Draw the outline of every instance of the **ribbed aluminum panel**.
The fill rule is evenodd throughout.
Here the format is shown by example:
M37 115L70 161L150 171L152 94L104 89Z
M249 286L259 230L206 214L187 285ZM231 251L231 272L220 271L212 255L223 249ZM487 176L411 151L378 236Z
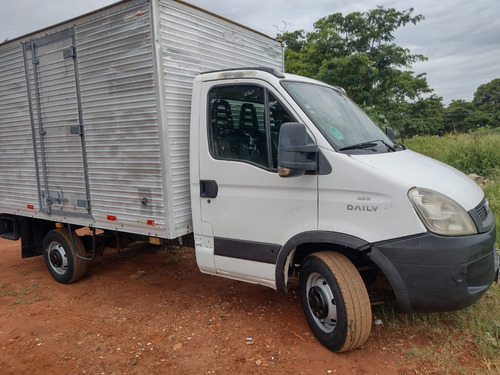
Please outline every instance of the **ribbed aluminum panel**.
M253 66L266 66L282 70L282 54L281 45L276 41L215 16L206 13L182 3L170 0L159 0L159 16L163 72L164 76L164 92L166 115L163 126L166 130L170 161L167 166L171 169L168 174L171 178L169 189L174 198L169 201L174 205L166 210L174 216L173 221L182 226L190 223L189 168L189 127L191 104L192 84L195 76L204 71Z
M0 45L0 212L17 213L31 213L39 209L39 205L32 138L26 87L26 82L22 49L20 43Z
M150 8L148 3L135 1L123 4L103 14L97 14L88 21L75 27L83 117L87 149L92 215L98 227L165 236L173 223L166 222L162 173L154 62L152 48Z
M17 40L0 46L0 211L120 231L173 238L192 231L189 186L189 127L191 108L191 90L194 77L203 71L248 66L282 67L282 51L278 42L188 5L171 0L130 0L22 38L26 51L29 88L27 88L22 46ZM34 54L40 54L40 103L42 110L42 125L50 136L43 139L47 156L45 174L49 181L65 183L64 193L79 197L85 191L81 156L86 157L91 211L91 218L84 217L85 207L73 207L80 216L67 216L55 209L50 215L40 208L31 127L28 92L32 92L31 101L42 198L45 190L41 142L38 126L37 101L32 56L27 43L42 39L44 47ZM50 37L70 29L74 31L76 58L76 77L72 58L59 60L68 44ZM77 148L78 136L67 138L73 125L78 125L78 83L79 88L85 151ZM64 157L57 158L58 150L64 151Z

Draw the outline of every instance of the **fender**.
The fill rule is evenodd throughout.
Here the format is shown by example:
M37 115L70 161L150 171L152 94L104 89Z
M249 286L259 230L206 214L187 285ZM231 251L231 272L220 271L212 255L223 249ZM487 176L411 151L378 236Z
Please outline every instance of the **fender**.
M384 256L380 250L373 246L369 257L382 271L386 275L387 279L391 285L395 295L401 312L404 313L411 313L412 309L410 299L407 290L403 281L399 273L392 262L388 258Z
M362 251L370 247L371 244L357 237L342 233L327 231L308 231L297 234L285 243L280 250L276 261L275 276L277 291L286 292L285 273L285 264L290 253L299 245L307 243L323 243L339 245Z

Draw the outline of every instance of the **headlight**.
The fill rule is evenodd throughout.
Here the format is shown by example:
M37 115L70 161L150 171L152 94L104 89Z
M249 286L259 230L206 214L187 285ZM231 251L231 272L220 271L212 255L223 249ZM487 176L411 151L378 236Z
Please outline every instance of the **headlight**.
M476 234L477 230L470 216L458 203L447 197L437 192L431 190L420 188L413 188L408 193L410 200L419 216L422 221L429 231L442 235L463 235Z

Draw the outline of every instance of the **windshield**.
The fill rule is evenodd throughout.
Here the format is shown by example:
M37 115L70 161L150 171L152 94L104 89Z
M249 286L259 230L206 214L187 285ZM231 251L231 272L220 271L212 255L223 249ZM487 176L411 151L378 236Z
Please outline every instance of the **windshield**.
M285 88L311 120L324 135L335 150L350 153L382 152L395 151L396 146L366 114L343 93L332 88L309 83L289 81L281 82Z

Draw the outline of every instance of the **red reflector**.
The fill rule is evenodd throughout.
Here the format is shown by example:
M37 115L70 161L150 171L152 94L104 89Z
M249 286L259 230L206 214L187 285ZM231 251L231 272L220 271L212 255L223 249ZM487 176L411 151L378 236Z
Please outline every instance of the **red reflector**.
M116 216L111 215L107 215L107 220L111 221L115 221L117 220Z
M156 225L155 224L154 220L147 220L147 225L152 226Z
M32 210L33 208L34 210L34 206L29 204L28 203L27 208Z

